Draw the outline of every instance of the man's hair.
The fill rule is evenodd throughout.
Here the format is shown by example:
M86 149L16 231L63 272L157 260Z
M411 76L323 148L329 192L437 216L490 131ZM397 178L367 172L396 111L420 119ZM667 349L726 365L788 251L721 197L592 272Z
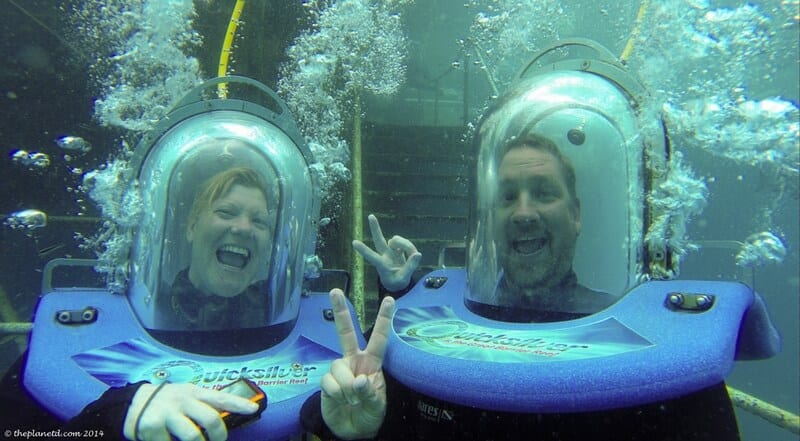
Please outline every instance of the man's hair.
M553 141L543 136L533 133L528 133L522 136L517 137L508 142L502 152L503 157L511 150L515 148L527 147L546 152L550 154L556 158L560 166L562 174L565 180L570 196L576 201L578 201L576 189L576 176L573 164L568 157L564 155Z
M204 185L201 191L194 200L188 219L188 225L191 226L195 224L201 213L208 209L215 201L227 194L234 185L239 185L250 188L254 188L262 192L266 201L268 198L268 191L266 182L262 176L252 169L244 167L236 167L221 172L209 179Z

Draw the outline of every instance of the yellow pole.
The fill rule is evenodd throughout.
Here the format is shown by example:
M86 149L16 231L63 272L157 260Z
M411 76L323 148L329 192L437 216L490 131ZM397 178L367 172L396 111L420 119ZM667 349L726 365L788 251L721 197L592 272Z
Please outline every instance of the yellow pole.
M800 416L780 408L730 386L727 386L728 392L734 405L740 408L764 419L773 424L783 428L795 434L800 434Z
M10 325L15 322L19 322L19 317L10 300L6 291L0 285L0 321L4 322ZM24 352L26 345L26 339L22 336L15 336L14 338L20 353ZM3 339L4 343L7 339Z
M83 223L98 223L103 221L103 219L99 217L83 216L62 216L48 216L48 223L55 222L60 222Z
M639 36L643 20L649 5L649 0L643 0L638 11L635 21L634 27L619 60L626 63L633 49L636 40Z
M7 335L11 334L11 338L14 338L14 335L26 335L32 331L33 324L28 322L14 322L8 323L4 322L0 322L0 336ZM0 341L5 343L6 339L0 340Z
M237 0L235 4L230 18L220 54L220 59L218 67L218 76L221 77L226 76L228 72L228 66L233 43L241 14L246 0ZM223 99L227 97L227 83L222 83L218 85L218 96Z
M361 118L360 97L356 94L354 109L354 126L351 168L352 176L352 189L353 193L352 200L352 238L362 240L363 231L362 167ZM358 253L352 253L354 258L352 265L352 291L351 300L362 328L365 326L364 307L364 262L362 256Z

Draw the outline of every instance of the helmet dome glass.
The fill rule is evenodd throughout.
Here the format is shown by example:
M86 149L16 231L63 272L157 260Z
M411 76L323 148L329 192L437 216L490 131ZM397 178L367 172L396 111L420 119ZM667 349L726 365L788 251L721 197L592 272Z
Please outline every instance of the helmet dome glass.
M614 83L596 74L579 71L554 71L526 78L515 84L484 117L476 132L477 161L474 178L468 246L469 289L466 295L467 302L513 307L519 296L504 294L503 286L518 285L536 288L537 284L557 284L567 280L574 271L578 284L616 297L627 291L636 280L637 250L640 244L642 215L641 170L643 153L635 113L627 96ZM554 205L547 186L540 183L553 181L562 192L563 204ZM519 165L531 162L541 164L542 174L524 177ZM507 208L519 194L525 193L523 208ZM552 147L531 149L531 144L548 144ZM515 175L527 183L517 185ZM554 308L569 307L555 303Z
M144 204L148 209L135 236L132 257L132 280L129 299L142 325L165 343L184 348L188 330L195 335L189 340L198 341L196 333L218 334L247 332L257 344L243 349L228 348L223 351L250 352L270 346L290 332L298 314L305 256L314 251L315 231L313 227L315 209L314 188L306 159L291 138L275 126L261 118L241 112L220 110L190 117L171 128L153 144L140 169L139 182ZM218 349L190 346L192 351L216 353ZM228 345L238 345L241 339L227 338ZM255 337L259 330L270 334L262 338Z

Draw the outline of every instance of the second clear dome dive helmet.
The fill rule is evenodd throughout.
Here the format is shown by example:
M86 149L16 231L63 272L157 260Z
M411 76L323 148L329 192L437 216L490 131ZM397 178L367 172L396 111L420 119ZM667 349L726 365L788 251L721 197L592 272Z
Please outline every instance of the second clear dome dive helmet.
M241 77L224 77L210 80L191 91L138 145L133 162L144 209L140 224L135 231L131 259L129 300L141 324L152 335L167 345L197 353L220 354L250 353L270 347L285 338L293 327L299 313L305 258L314 255L319 202L315 180L309 167L314 161L286 106L274 92L257 81ZM224 82L230 96L224 100L211 95Z
M607 49L590 40L572 39L559 42L541 51L521 70L508 90L484 115L475 132L476 165L473 172L467 257L469 289L466 295L467 304L475 303L493 306L507 306L497 290L504 277L503 258L497 232L501 226L497 215L498 201L502 198L499 167L508 149L516 140L535 135L551 140L574 167L579 205L580 230L574 252L573 267L579 283L591 289L621 296L641 280L669 264L666 250L644 249L644 231L648 215L645 197L653 177L645 168L645 162L657 170L667 154L667 144L661 120L645 121L640 108L645 95L641 86Z

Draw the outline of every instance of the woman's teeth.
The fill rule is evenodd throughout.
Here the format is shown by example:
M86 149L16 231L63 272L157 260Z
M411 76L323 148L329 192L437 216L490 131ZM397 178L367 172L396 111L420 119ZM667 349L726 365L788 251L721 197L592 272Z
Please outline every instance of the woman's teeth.
M249 260L250 252L246 248L232 245L224 245L218 249L216 254L219 262L225 265L241 269L245 267Z

